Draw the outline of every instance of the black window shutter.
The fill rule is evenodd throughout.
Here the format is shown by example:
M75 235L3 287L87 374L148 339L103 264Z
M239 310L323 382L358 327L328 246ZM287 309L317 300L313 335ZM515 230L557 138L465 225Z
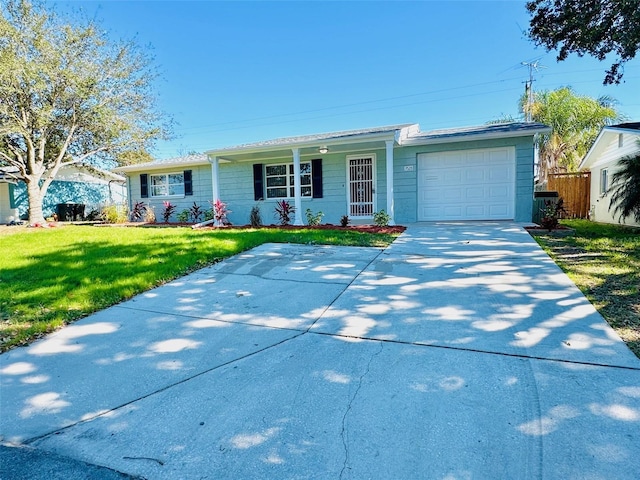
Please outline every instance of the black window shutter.
M184 183L184 187L185 195L193 195L192 170L185 170L183 173Z
M312 159L312 186L313 198L322 198L323 196L322 168L322 159Z
M148 181L148 174L142 174L141 173L140 178L141 198L148 198L149 196Z
M264 200L264 191L263 168L263 164L254 164L253 167L254 192L254 201Z

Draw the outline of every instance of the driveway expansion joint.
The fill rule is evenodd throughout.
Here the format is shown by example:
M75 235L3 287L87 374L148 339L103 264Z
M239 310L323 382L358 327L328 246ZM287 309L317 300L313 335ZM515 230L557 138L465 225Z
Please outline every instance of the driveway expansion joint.
M433 348L474 353L524 359L545 361L570 364L618 369L634 371L640 371L640 367L592 362L545 357L532 355L487 350L459 347L445 345L431 344L416 342L370 337L356 336L325 332L314 331L308 333L325 336L347 338L356 340L415 346L420 347Z
M116 406L102 411L92 416L87 417L57 429L26 439L21 444L28 445L51 436L59 434L78 425L83 424L112 413L142 400L166 391L195 379L209 373L264 352L300 337L307 332L299 332L298 334L284 339L280 341L260 349L222 363L162 387Z

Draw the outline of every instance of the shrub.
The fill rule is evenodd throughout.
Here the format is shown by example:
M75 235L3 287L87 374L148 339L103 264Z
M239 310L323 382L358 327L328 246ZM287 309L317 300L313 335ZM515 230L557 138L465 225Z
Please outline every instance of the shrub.
M563 199L559 198L557 201L549 200L544 200L544 208L540 209L541 213L541 217L540 222L542 227L547 229L550 231L559 227L559 219L567 212L563 204Z
M135 203L132 209L131 214L131 220L134 221L140 221L144 218L146 213L147 207L144 202L140 201Z
M163 201L163 219L164 223L168 223L176 208L176 206L172 204L168 201Z
M184 209L184 210L180 212L177 216L177 218L178 222L182 223L186 223L190 220L189 219L190 214L188 209Z
M384 210L380 210L382 211L376 212L373 215L374 224L377 226L388 226L390 221L390 217Z
M281 200L276 203L275 212L275 216L278 217L281 225L289 225L291 221L291 217L295 212L295 207L285 200Z
M350 220L348 215L343 215L340 220L340 225L343 227L347 227L349 224Z
M320 225L322 218L324 215L322 211L320 211L314 215L311 209L306 209L306 214L307 222L309 226L313 226Z
M120 205L112 204L113 205L108 205L103 208L100 216L103 221L107 223L126 223L128 219L128 215L127 208L125 204Z
M204 215L204 210L194 202L192 206L189 209L189 215L193 221L195 223L199 222L201 217Z
M145 210L144 216L144 220L149 223L155 223L156 221L155 208L152 206L147 206Z
M262 220L261 215L260 208L258 204L257 204L252 207L250 214L250 225L255 228L262 226Z
M231 212L227 209L227 205L218 198L213 204L214 219L217 225L223 225L227 223L227 215Z

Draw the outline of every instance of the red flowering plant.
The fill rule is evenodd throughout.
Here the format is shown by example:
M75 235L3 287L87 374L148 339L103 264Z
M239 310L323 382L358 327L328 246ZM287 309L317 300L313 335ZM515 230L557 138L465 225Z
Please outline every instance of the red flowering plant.
M227 209L227 205L219 199L212 203L215 223L218 227L228 223L227 216L231 212Z
M291 217L295 212L295 207L285 200L280 201L276 202L275 213L276 217L278 217L281 225L289 225L291 221Z
M163 217L164 223L168 223L170 218L173 214L175 211L176 207L177 206L172 204L168 201L163 201Z

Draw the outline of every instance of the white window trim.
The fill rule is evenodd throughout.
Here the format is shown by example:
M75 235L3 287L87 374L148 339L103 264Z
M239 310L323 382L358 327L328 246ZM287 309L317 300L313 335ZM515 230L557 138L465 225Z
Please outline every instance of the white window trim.
M294 174L290 172L290 167L293 168L293 162L285 162L281 163L264 164L264 188L265 200L278 200L283 199L288 200L294 198L294 195L290 195L292 187L293 189L296 184L290 184L289 181ZM273 175L271 176L267 175L267 167L276 167L279 166L286 166L286 186L270 187L268 185L268 177L277 177L281 175ZM309 195L302 195L302 199L309 199L313 198L313 180L312 161L307 161L305 162L300 162L301 172L300 177L304 175L309 177L309 184L301 185L301 189L304 187L309 187L310 191ZM279 188L286 188L287 196L283 197L269 197L268 193L270 188L272 189ZM302 173L302 169L304 165L308 165L309 173Z
M602 168L600 171L599 187L600 191L600 196L603 197L607 195L607 193L609 186L609 169L607 168Z
M184 171L177 171L175 172L171 172L155 174L149 174L149 181L148 185L149 191L149 198L184 198L185 196ZM167 188L168 186L168 179L170 175L181 175L183 180L182 181L183 193L171 195L167 194L163 195L155 195L154 192L153 177L158 177L163 176L165 177Z
M373 190L372 193L373 205L372 207L373 213L377 213L377 164L376 153L367 153L363 154L359 154L347 155L345 160L346 176L346 183L345 181L347 204L347 212L350 212L351 200L350 183L349 185L350 178L349 161L353 159L360 159L371 158L372 162L372 186ZM368 216L355 216L352 218L361 219L372 219L373 215Z

